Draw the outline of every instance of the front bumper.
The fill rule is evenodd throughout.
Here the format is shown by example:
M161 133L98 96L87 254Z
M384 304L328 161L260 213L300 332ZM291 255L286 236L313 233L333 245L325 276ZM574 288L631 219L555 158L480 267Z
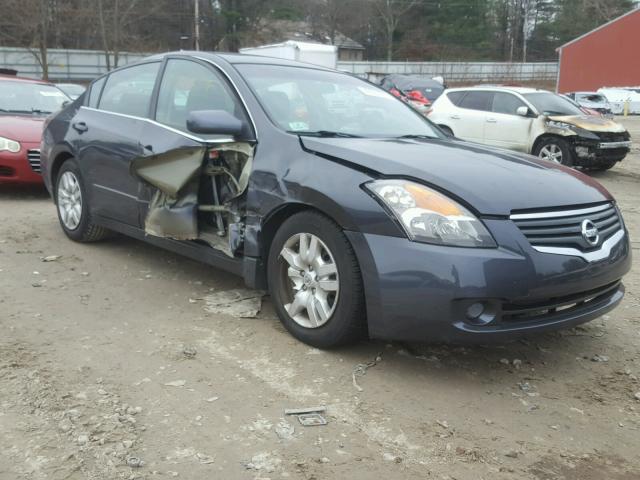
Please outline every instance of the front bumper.
M632 143L629 139L603 140L595 140L579 138L574 142L575 164L582 166L596 166L622 160L629 153Z
M0 183L5 184L9 183L14 184L42 184L43 180L39 170L40 166L39 159L39 151L40 147L39 143L21 143L21 149L18 153L13 153L5 151L0 152Z
M592 320L612 309L621 301L625 289L619 281L630 268L631 258L627 233L612 249L610 255L604 260L590 263L579 257L536 252L513 223L507 220L484 220L501 247L494 249L483 249L448 247L416 243L403 238L347 232L358 257L365 286L369 332L372 338L412 341L480 342L503 341L525 334L568 327ZM476 303L483 303L488 316L470 319L467 315L469 308Z

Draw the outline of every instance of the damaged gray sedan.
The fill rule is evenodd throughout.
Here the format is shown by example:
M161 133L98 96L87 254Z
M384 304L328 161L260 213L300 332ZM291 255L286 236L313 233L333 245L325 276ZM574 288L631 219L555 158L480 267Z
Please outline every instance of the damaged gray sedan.
M332 347L364 337L409 340L486 341L575 325L596 318L618 305L625 291L620 279L630 269L629 237L613 197L594 180L570 169L522 154L450 139L428 120L385 91L355 77L319 67L264 57L183 52L154 56L96 79L82 96L46 121L41 151L43 178L56 204L61 227L70 239L84 243L103 239L113 232L122 233L242 276L248 287L268 289L280 320L295 337L317 347Z

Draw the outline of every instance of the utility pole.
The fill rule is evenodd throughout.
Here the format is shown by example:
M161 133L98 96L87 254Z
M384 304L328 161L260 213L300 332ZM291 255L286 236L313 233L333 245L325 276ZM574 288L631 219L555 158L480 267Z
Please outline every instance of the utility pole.
M200 50L200 45L199 22L199 0L195 0L194 17L194 47L196 51Z

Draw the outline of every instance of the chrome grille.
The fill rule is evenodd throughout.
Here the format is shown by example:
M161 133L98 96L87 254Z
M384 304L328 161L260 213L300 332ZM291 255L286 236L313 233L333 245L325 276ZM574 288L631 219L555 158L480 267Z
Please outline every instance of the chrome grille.
M622 229L622 223L617 209L612 203L591 207L560 211L553 211L518 213L512 214L511 218L533 247L557 247L576 248L584 252L600 248L605 241L617 232ZM585 220L589 220L597 227L599 237L597 243L592 244L582 235L582 225Z
M30 165L33 171L38 173L42 172L41 171L40 149L32 149L27 151L27 157Z

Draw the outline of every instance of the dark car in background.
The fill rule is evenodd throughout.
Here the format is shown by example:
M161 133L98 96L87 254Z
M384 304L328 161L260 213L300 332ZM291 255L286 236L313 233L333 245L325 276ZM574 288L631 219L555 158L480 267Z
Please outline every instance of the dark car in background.
M43 124L46 116L59 109L66 102L70 102L70 98L52 84L38 80L23 78L11 75L0 75L0 183L18 183L35 184L42 183L42 177L40 173L40 146Z
M51 118L43 135L42 157L45 182L54 199L62 229L70 239L81 242L104 239L111 229L242 276L249 287L267 288L281 322L297 338L316 347L332 347L366 336L384 339L470 341L503 340L526 333L568 327L596 318L620 303L624 290L621 279L631 266L628 232L614 200L602 185L576 171L526 155L450 139L420 114L382 89L347 74L290 61L244 55L181 52L150 57L140 63L118 69L94 81L85 96Z
M381 87L397 97L407 102L423 114L427 113L429 108L438 97L442 94L446 87L438 80L416 76L393 74L384 77L380 83Z

